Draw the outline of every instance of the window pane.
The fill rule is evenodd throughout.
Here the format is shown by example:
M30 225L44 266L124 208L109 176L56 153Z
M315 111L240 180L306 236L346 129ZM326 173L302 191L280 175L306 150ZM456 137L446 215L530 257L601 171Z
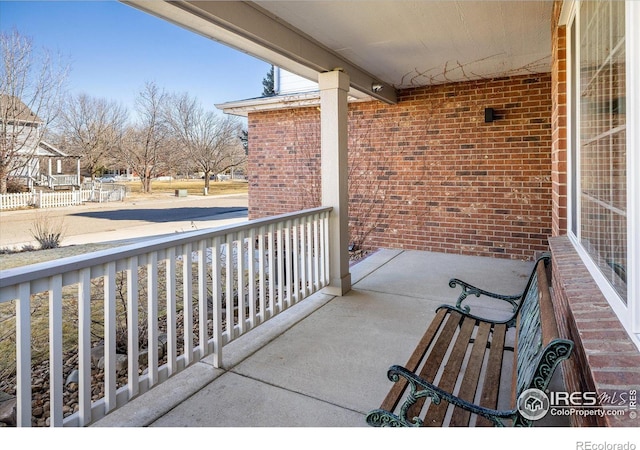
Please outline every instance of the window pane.
M580 198L580 235L581 243L621 297L626 301L627 238L626 233L626 128L625 101L626 95L624 37L624 10L616 4L624 2L593 1L583 2L580 13L581 34L580 41Z

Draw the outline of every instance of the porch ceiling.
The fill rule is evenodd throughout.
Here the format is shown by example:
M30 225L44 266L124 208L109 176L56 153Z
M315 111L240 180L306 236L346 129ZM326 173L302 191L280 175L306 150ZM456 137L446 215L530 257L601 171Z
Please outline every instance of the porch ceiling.
M346 1L262 1L257 4L383 81L400 88L515 74L549 71L551 50L550 33L552 1Z
M343 68L351 77L352 95L365 94L391 103L395 102L395 89L501 76L550 71L552 0L518 1L447 1L443 0L429 1L273 1L239 2L124 0L129 4L315 81L319 72ZM381 83L386 88L377 92L371 89L372 83Z

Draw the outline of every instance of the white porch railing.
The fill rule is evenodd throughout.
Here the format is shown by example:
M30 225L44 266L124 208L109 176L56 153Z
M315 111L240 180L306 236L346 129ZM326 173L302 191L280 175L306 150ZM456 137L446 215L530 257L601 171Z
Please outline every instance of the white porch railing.
M172 237L0 272L0 309L0 319L15 314L17 426L30 426L32 422L32 366L49 363L49 417L51 426L82 426L92 423L195 362L211 354L215 366L221 365L223 346L327 285L329 276L328 231L330 208L318 208L232 226L177 235ZM77 404L75 412L68 411L63 401L69 394L65 381L71 368L77 369ZM104 369L101 377L91 360L98 345L104 345ZM35 360L39 340L44 342L43 362ZM161 348L161 333L166 333L166 353ZM67 366L75 351L78 363ZM38 321L36 313L45 311L43 321Z
M31 177L31 180L37 185L41 186L45 186L51 189L53 189L53 185L54 181L53 178L46 174L39 174L39 177Z
M41 186L46 186L53 190L55 187L64 186L78 186L79 184L78 175L54 175L40 174L38 179L34 179L35 183Z
M78 175L52 175L53 183L52 187L59 186L78 186L79 184Z

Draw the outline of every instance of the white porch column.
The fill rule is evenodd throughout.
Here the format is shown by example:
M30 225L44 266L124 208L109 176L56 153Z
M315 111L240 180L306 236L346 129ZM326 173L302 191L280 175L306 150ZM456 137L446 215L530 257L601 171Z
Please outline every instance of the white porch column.
M351 275L349 271L349 260L348 247L349 243L348 220L348 185L347 130L348 112L347 93L349 89L349 77L346 73L339 71L334 71L319 74L319 83L321 106L321 168L322 190L322 206L333 206L329 226L331 231L329 242L330 262L329 285L323 290L329 295L345 295L351 288Z
M52 175L53 175L52 170L52 158L47 158L48 164L48 184L50 189L54 189L54 183ZM39 173L38 176L39 178Z

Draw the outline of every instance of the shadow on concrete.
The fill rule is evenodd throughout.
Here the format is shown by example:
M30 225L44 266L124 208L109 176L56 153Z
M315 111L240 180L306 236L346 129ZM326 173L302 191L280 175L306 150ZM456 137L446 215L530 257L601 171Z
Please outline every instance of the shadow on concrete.
M71 216L93 218L118 221L133 220L161 223L177 221L192 220L200 218L209 218L212 216L236 212L246 212L248 208L242 207L183 207L177 208L149 209L145 208L102 211L95 211L72 214Z

